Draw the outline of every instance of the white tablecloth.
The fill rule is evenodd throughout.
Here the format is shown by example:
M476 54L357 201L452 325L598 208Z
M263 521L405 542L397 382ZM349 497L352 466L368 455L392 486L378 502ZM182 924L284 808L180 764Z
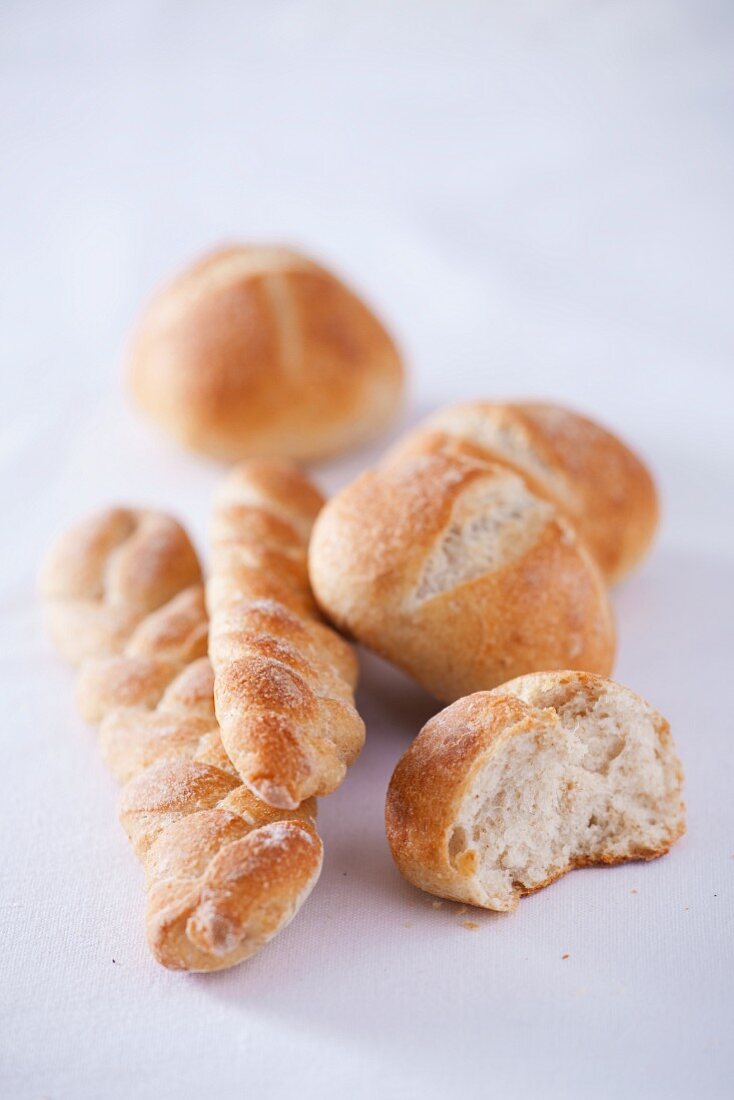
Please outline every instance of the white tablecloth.
M369 1097L724 1097L732 1087L734 806L732 760L733 362L734 11L714 2L518 3L126 3L7 3L0 12L2 265L0 688L3 705L0 1095L15 1098ZM524 902L512 916L462 913L407 886L392 865L381 825L385 787L396 760L432 710L431 700L373 659L365 659L359 700L368 726L368 746L341 791L321 805L327 863L317 890L292 926L251 963L213 977L168 973L155 965L144 942L142 877L115 817L116 789L72 703L72 679L43 637L33 586L38 561L52 534L75 516L112 501L146 502L176 511L203 541L217 467L180 453L134 416L123 395L117 359L131 319L152 284L203 248L223 239L294 240L344 271L381 310L401 338L412 368L409 421L444 401L476 395L547 395L595 414L635 442L659 475L666 514L656 551L615 597L621 635L617 675L669 716L686 767L690 833L659 863L576 873ZM373 450L316 473L332 489L373 456Z

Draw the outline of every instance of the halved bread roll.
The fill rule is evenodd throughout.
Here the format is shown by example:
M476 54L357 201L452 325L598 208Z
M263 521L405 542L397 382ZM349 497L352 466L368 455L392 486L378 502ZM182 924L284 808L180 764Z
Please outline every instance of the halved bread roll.
M525 675L497 689L463 698L429 721L400 761L389 784L386 807L387 836L394 859L405 878L422 889L442 897L499 911L513 911L522 895L538 890L575 867L653 859L666 853L685 830L682 770L666 720L633 691L598 676L567 671Z

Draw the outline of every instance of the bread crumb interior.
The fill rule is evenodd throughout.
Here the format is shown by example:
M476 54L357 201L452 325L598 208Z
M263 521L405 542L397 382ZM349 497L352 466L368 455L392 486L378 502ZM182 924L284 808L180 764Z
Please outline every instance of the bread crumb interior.
M507 737L503 746L489 756L471 784L449 841L449 858L455 868L476 864L475 884L486 896L482 903L503 911L516 907L521 894L537 888L573 866L649 856L669 844L682 827L679 768L665 726L651 708L640 709L640 700L632 695L604 692L591 701L583 691L566 693L556 707L544 700L543 724L535 722Z

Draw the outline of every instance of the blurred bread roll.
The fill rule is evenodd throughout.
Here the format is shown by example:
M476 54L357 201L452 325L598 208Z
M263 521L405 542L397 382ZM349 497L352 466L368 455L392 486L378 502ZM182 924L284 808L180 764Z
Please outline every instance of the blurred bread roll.
M445 702L497 685L520 674L552 668L573 667L606 675L612 670L616 635L605 583L596 563L568 520L552 503L534 494L523 479L506 466L449 453L401 455L359 477L327 503L315 523L308 561L314 594L323 610L337 626L403 669Z
M334 275L304 256L282 247L229 247L204 258L162 288L145 309L131 347L128 364L130 389L139 407L169 435L192 450L226 461L259 456L312 460L331 455L376 436L393 417L401 401L405 372L395 343L369 308Z
M647 468L625 443L595 422L565 408L550 403L528 402L506 404L477 401L440 409L399 443L393 454L435 453L444 450L505 464L521 475L533 493L552 502L569 518L589 548L609 583L616 582L630 572L647 553L657 528L659 511L655 484Z

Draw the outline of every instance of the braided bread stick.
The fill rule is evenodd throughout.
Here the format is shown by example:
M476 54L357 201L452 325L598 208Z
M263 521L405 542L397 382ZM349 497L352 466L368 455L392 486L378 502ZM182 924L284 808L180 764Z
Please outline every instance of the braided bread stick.
M47 556L40 575L40 592L50 635L61 655L76 666L87 656L118 654L137 625L146 615L160 607L185 587L201 581L200 563L185 530L171 517L154 511L113 508L75 525L58 539Z
M215 500L211 539L212 557L206 597L211 617L209 652L215 675L215 706L224 746L243 782L265 802L283 809L294 809L307 797L327 795L341 783L347 767L355 760L364 743L364 725L353 704L358 665L352 648L319 618L311 592L307 568L307 550L311 527L324 502L316 489L296 468L287 463L262 461L244 464L231 471Z
M146 926L149 943L156 959L168 968L206 971L230 967L255 953L295 915L319 876L323 849L315 828L315 803L311 800L294 813L272 810L242 785L223 749L214 712L212 669L206 656L207 616L200 584L179 591L168 603L142 620L131 634L123 652L111 657L87 658L80 669L77 695L83 715L99 725L103 752L112 772L126 784L121 796L120 819L145 869L148 891ZM73 569L67 586L57 563L55 592L73 605ZM64 538L67 562L74 563L73 536ZM62 560L54 550L50 560ZM102 529L107 517L97 518Z

